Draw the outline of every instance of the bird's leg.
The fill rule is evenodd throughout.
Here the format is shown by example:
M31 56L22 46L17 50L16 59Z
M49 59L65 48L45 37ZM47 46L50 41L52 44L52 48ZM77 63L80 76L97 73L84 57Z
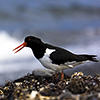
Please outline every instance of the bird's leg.
M57 70L55 73L56 79L58 77Z
M64 79L64 74L62 70L61 72L61 81L65 80Z
M56 70L55 73L52 78L53 82L54 81L57 79L58 79L58 74Z
M64 74L62 70L61 72L61 81L65 80L64 79ZM55 77L58 78L58 74L59 73L55 72Z

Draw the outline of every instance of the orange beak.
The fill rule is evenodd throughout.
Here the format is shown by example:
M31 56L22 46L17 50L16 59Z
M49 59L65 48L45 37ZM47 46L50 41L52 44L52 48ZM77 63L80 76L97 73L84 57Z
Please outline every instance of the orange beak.
M12 50L15 51L16 50L18 51L14 52L15 53L16 53L22 49L26 46L27 46L27 43L25 42L23 43L14 49ZM18 50L17 50L17 49L18 49Z

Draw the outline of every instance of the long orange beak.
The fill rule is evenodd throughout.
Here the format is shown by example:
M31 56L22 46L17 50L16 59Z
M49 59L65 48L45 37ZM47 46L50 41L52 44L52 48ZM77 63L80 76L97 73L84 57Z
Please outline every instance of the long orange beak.
M27 43L25 42L23 43L14 49L12 50L16 52L13 53L16 53L22 49L26 46L27 46ZM15 51L16 49L17 51ZM17 49L18 49L19 50L17 50Z

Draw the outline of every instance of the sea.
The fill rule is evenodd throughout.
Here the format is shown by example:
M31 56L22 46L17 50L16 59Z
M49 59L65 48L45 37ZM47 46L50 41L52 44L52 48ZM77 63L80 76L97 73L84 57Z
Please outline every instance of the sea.
M27 36L32 35L41 38L43 42L52 44L58 46L62 47L76 54L92 54L97 55L97 59L100 60L100 0L0 0L0 85L4 85L7 81L12 81L28 74L28 73L32 73L33 70L39 68L44 68L40 63L34 56L31 49L26 47L19 52L15 54L12 50L19 45L24 42L24 38ZM79 65L74 68L65 70L65 73L69 75L74 74L72 73L77 72L82 71L85 75L89 75L93 76L97 74L100 74L100 62L90 62L80 65Z

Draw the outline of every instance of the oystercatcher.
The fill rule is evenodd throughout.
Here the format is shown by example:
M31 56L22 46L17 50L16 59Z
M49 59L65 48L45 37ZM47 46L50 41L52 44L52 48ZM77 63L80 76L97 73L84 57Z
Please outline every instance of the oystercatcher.
M94 57L98 57L95 55L90 55L84 54L80 55L74 54L69 51L59 47L48 44L42 42L41 39L33 36L27 36L22 44L14 49L12 50L14 51L16 50L15 54L16 53L22 49L22 48L26 47L30 47L32 50L35 57L40 61L43 66L49 69L51 69L55 71L62 71L69 68L73 68L77 65L87 62L91 61L98 62L98 60ZM62 76L63 78L63 75Z

